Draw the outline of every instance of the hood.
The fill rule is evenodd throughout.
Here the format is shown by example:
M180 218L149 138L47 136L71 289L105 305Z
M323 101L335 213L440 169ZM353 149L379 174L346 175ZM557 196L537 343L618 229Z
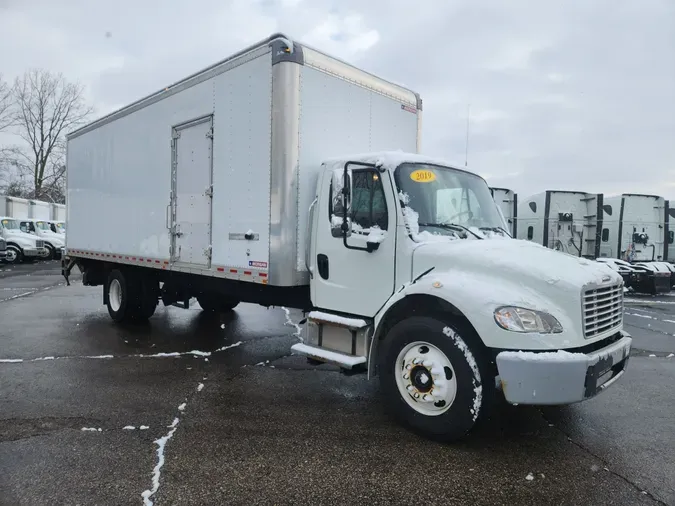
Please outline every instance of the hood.
M5 229L5 237L8 242L11 240L18 242L26 243L26 241L30 241L34 246L39 238L32 234L26 233L20 230L11 229Z
M622 277L608 266L601 263L553 250L529 241L513 239L497 240L464 240L423 243L416 248L413 255L413 272L417 275L434 266L436 271L461 271L465 273L475 272L484 275L488 272L497 284L501 279L514 283L531 287L536 290L572 292L578 295L584 286L590 284L617 284L622 282Z

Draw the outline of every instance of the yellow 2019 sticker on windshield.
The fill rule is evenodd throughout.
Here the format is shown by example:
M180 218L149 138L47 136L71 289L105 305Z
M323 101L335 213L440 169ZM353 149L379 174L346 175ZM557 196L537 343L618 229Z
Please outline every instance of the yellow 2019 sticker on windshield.
M413 181L422 183L426 183L435 181L436 179L435 173L430 170L426 169L419 169L411 172L410 177Z

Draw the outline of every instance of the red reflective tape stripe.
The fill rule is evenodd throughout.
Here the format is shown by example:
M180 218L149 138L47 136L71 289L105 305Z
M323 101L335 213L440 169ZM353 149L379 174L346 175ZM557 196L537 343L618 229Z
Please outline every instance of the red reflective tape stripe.
M230 269L230 273L235 273L235 275L238 271L235 269Z
M222 272L224 272L224 268L220 267L217 267L217 271Z
M252 272L250 271L244 271L244 275L252 275Z
M259 276L262 277L267 277L267 273L261 273L263 272L259 273Z

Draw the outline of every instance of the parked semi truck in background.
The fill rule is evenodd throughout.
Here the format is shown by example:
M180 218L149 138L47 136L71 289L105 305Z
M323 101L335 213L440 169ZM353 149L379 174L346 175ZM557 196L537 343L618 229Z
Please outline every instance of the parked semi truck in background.
M670 209L669 202L662 197L654 195L632 194L624 194L605 198L603 206L604 218L602 226L600 257L623 260L633 265L635 281L631 283L636 290L655 294L669 292L675 281L675 268L667 262L674 251L672 247L674 235L670 227L670 219L675 213Z
M616 381L625 371L632 340L623 330L623 283L619 274L600 264L509 238L485 180L475 174L418 154L422 103L419 95L285 37L278 34L68 135L67 184L68 230L63 272L67 280L74 265L83 273L83 285L103 287L103 302L114 322L150 319L158 304L188 306L194 296L204 311L229 311L242 302L297 308L305 312L300 343L291 346L296 354L379 376L386 404L400 421L431 437L448 440L462 436L488 414L499 390L511 404L566 404L590 398Z
M584 258L594 259L600 256L600 231L603 225L603 194L597 194L573 191L559 191L549 190L530 197L519 204L518 217L518 238L529 240L546 247Z
M518 199L517 195L513 190L502 188L491 187L490 190L494 200L503 216L505 221L508 226L508 230L512 237L517 237L518 203Z

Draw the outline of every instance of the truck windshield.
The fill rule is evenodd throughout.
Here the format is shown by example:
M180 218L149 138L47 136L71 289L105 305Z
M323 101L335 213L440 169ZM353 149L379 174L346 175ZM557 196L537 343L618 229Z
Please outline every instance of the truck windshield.
M405 204L417 214L417 224L420 232L427 232L464 238L468 237L483 238L491 234L507 235L506 226L499 213L487 185L483 179L468 172L432 164L404 163L395 170L395 182Z
M19 230L20 228L18 222L14 220L4 219L1 222L3 227L9 230Z
M36 227L42 230L49 231L50 229L50 227L48 223L40 221L41 222L35 222Z

